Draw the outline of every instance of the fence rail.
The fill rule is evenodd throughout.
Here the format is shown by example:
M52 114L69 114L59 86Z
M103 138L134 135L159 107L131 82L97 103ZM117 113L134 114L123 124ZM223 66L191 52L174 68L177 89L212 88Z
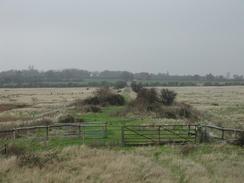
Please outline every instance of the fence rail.
M45 140L47 141L52 138L62 137L67 138L77 137L82 139L82 141L94 139L100 140L104 139L107 135L107 123L95 123L93 122L91 123L68 124L58 124L43 126L39 126L21 127L8 130L4 130L0 131L0 139L10 139L14 140L20 138L24 138L40 140Z
M106 141L107 143L116 145L120 144L125 145L160 145L168 143L193 143L202 142L199 140L204 134L209 136L210 138L218 140L235 140L239 138L242 133L244 133L244 130L218 127L211 125L186 125L182 124L178 125L127 125L121 126L112 124L108 124L103 122L87 122L89 123L56 124L44 126L45 125L25 127L20 127L12 129L0 131L0 140L5 140L2 142L6 143L5 139L9 139L13 140L21 138L36 140L41 141L48 141L54 138L78 138L84 143L88 143L92 142L97 143ZM0 153L5 148L0 145Z
M123 126L121 129L121 141L122 145L159 145L169 143L179 143L192 142L196 142L196 140L197 130L196 125L141 125L139 126Z

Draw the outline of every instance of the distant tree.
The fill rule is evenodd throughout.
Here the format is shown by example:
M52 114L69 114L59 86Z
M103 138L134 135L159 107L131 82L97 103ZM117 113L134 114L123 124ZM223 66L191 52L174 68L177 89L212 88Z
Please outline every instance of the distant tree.
M194 75L193 78L193 80L199 81L201 78L201 76L199 75Z
M237 81L243 80L243 76L241 75L239 75L235 74L234 76L233 74L233 79Z
M121 76L121 80L122 79L125 81L129 81L133 80L133 74L129 72L125 71L124 70L121 74L120 78Z
M213 81L215 78L216 77L212 74L210 73L206 75L206 79L209 81Z

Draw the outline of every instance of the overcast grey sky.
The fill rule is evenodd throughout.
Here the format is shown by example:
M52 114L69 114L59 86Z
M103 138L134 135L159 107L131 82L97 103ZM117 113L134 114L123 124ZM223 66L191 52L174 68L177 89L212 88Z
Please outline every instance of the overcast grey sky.
M0 70L28 68L28 64L42 70L52 69L75 68L91 70L127 70L135 72L145 71L152 72L167 72L181 74L205 74L211 72L215 74L224 74L229 71L233 73L244 74L244 0L239 0L0 0Z

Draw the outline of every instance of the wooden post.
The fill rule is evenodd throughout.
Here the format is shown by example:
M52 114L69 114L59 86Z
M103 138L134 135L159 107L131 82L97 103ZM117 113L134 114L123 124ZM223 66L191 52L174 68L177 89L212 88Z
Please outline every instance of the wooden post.
M4 153L6 156L7 152L7 144L5 144L4 147Z
M107 138L107 121L104 125L104 138Z
M159 125L158 130L158 143L160 146L161 138L160 136L161 136L160 132L161 134L160 129L161 127Z
M85 125L83 125L83 127L82 140L83 144L85 144Z
M191 127L192 126L188 125L188 136L192 135L191 134Z
M222 140L224 140L224 129L222 129Z
M16 138L16 129L13 129L13 140L17 139Z
M234 134L234 139L237 139L237 131L235 129Z
M195 143L197 143L197 138L198 134L197 130L197 126L195 124Z
M124 126L122 126L121 129L121 145L124 146L125 145L124 132Z
M79 123L78 130L78 137L81 137L81 125Z
M47 126L46 129L46 141L50 140L49 139L49 126Z

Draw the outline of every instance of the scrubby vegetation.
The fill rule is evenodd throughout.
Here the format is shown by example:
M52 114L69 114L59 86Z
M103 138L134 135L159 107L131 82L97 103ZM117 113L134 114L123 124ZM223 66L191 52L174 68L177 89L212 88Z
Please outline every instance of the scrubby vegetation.
M117 89L121 89L126 87L127 86L127 82L125 81L118 81L114 84L114 88Z
M165 105L172 105L175 100L176 95L177 95L174 91L167 89L163 89L160 91L160 95L159 98L161 102Z
M173 91L168 89L161 89L159 93L155 88L146 89L148 88L139 88L141 89L137 90L137 95L136 99L129 104L127 111L133 111L142 113L146 113L148 112L153 113L159 118L170 118L175 119L182 118L186 118L193 121L194 120L198 120L200 116L200 113L190 105L183 102L176 102L175 99L177 94ZM139 87L134 87L137 88Z
M138 93L143 87L142 83L140 82L138 83L134 81L131 83L131 87L134 92Z
M63 115L58 118L58 122L61 123L74 123L75 121L75 119L72 115L68 114L67 115Z
M123 96L118 94L113 93L109 87L103 87L99 89L95 92L95 93L93 97L90 97L84 100L84 104L93 105L107 106L108 105L116 105L118 106L123 105L125 104L125 100Z

